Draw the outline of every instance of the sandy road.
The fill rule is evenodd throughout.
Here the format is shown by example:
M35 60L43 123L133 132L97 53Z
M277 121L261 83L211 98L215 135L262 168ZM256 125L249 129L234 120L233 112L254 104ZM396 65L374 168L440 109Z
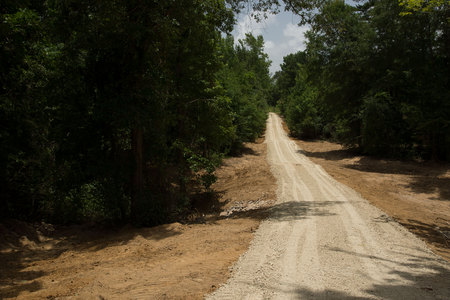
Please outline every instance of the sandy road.
M450 265L432 253L423 242L408 232L378 209L372 206L353 190L335 181L320 167L309 160L283 130L280 118L271 112L267 124L266 141L268 148L268 160L278 183L277 204L272 208L271 216L261 224L249 249L239 260L233 268L232 278L223 286L206 298L213 299L450 299Z

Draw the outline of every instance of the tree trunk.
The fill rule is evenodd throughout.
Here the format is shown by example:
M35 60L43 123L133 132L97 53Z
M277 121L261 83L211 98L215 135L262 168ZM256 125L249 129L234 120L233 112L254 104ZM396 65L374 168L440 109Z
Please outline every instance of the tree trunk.
M131 207L131 216L133 220L136 216L137 208L137 203L142 200L144 187L143 172L143 129L137 125L132 131L132 151L134 158L135 167L134 168L134 172L132 178Z

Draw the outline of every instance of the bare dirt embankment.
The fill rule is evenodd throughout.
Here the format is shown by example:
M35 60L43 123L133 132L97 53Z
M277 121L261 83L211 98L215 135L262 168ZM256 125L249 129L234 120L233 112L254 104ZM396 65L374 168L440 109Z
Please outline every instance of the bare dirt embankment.
M306 141L294 139L301 149L303 154L317 164L323 167L325 171L338 181L350 187L359 193L371 203L381 209L398 222L425 241L435 253L450 261L450 163L444 163L389 160L357 155L350 151L345 149L342 145L325 141ZM287 125L283 124L284 129L288 131Z
M259 143L247 144L243 156L224 160L224 166L217 171L218 181L213 187L217 192L213 202L203 203L200 196L196 204L199 211L188 218L193 222L185 224L176 223L138 230L130 227L111 229L102 229L90 226L76 226L59 228L46 224L33 225L10 221L0 225L0 299L16 298L23 299L202 299L205 294L214 290L229 277L229 267L246 251L261 220L268 214L264 210L275 201L276 184L266 161L266 146L260 139Z

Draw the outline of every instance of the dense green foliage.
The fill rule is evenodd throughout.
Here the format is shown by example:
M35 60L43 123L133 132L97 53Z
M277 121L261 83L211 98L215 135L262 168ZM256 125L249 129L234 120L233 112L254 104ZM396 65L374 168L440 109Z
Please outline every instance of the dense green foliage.
M392 0L364 1L357 7L346 5L343 0L326 1L312 20L311 29L307 34L307 51L285 57L281 72L277 74L273 97L277 97L280 108L294 134L304 138L331 137L350 146L355 146L365 153L384 156L432 158L450 160L450 84L449 80L450 28L448 3L442 3L432 9L405 14L402 5Z
M252 141L258 136L262 134L265 127L268 95L268 90L271 82L269 72L270 61L268 61L267 54L263 53L264 42L262 36L254 37L248 34L243 41L239 41L238 45L234 46L234 40L232 36L222 39L221 52L225 65L218 73L218 78L226 92L226 96L231 99L231 107L234 114L234 124L236 128L236 138L232 146L232 152L238 151L242 142Z
M103 0L2 1L0 20L0 125L0 216L27 219L43 218L58 222L93 220L130 220L139 224L153 224L165 221L171 212L181 210L189 205L189 188L193 179L207 188L214 182L213 172L221 157L244 141L252 140L262 132L265 116L265 100L261 96L269 83L267 58L262 52L263 39L249 36L235 48L230 38L222 39L221 32L230 32L234 21L233 13L224 1L174 0L163 1Z
M208 189L215 179L213 172L223 156L238 152L243 142L254 140L264 129L267 105L278 106L284 115L293 134L306 138L331 137L350 146L356 146L364 152L375 155L450 159L450 94L449 90L450 18L448 1L356 1L361 5L353 7L340 0L285 0L285 8L302 16L302 22L311 24L306 51L286 56L281 71L270 78L268 68L270 63L263 49L264 39L249 35L242 41L235 42L228 34L234 23L234 13L250 6L257 10L256 16L262 18L265 12L279 10L281 0L246 1L238 0L144 0L84 0L2 1L0 11L0 218L43 219L59 222L91 220L131 221L140 224L156 224L164 221L173 213L188 208L190 191L194 185Z

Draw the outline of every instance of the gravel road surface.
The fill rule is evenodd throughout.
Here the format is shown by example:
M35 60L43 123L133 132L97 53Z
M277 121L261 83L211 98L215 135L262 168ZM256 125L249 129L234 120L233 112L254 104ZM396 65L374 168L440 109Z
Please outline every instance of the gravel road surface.
M431 252L423 242L407 231L380 210L371 205L356 192L333 179L319 166L310 161L287 135L282 126L281 120L276 114L271 113L267 122L266 141L268 148L268 160L278 185L277 202L271 209L271 216L261 224L249 249L234 266L232 276L226 284L206 299L450 299L450 265Z

